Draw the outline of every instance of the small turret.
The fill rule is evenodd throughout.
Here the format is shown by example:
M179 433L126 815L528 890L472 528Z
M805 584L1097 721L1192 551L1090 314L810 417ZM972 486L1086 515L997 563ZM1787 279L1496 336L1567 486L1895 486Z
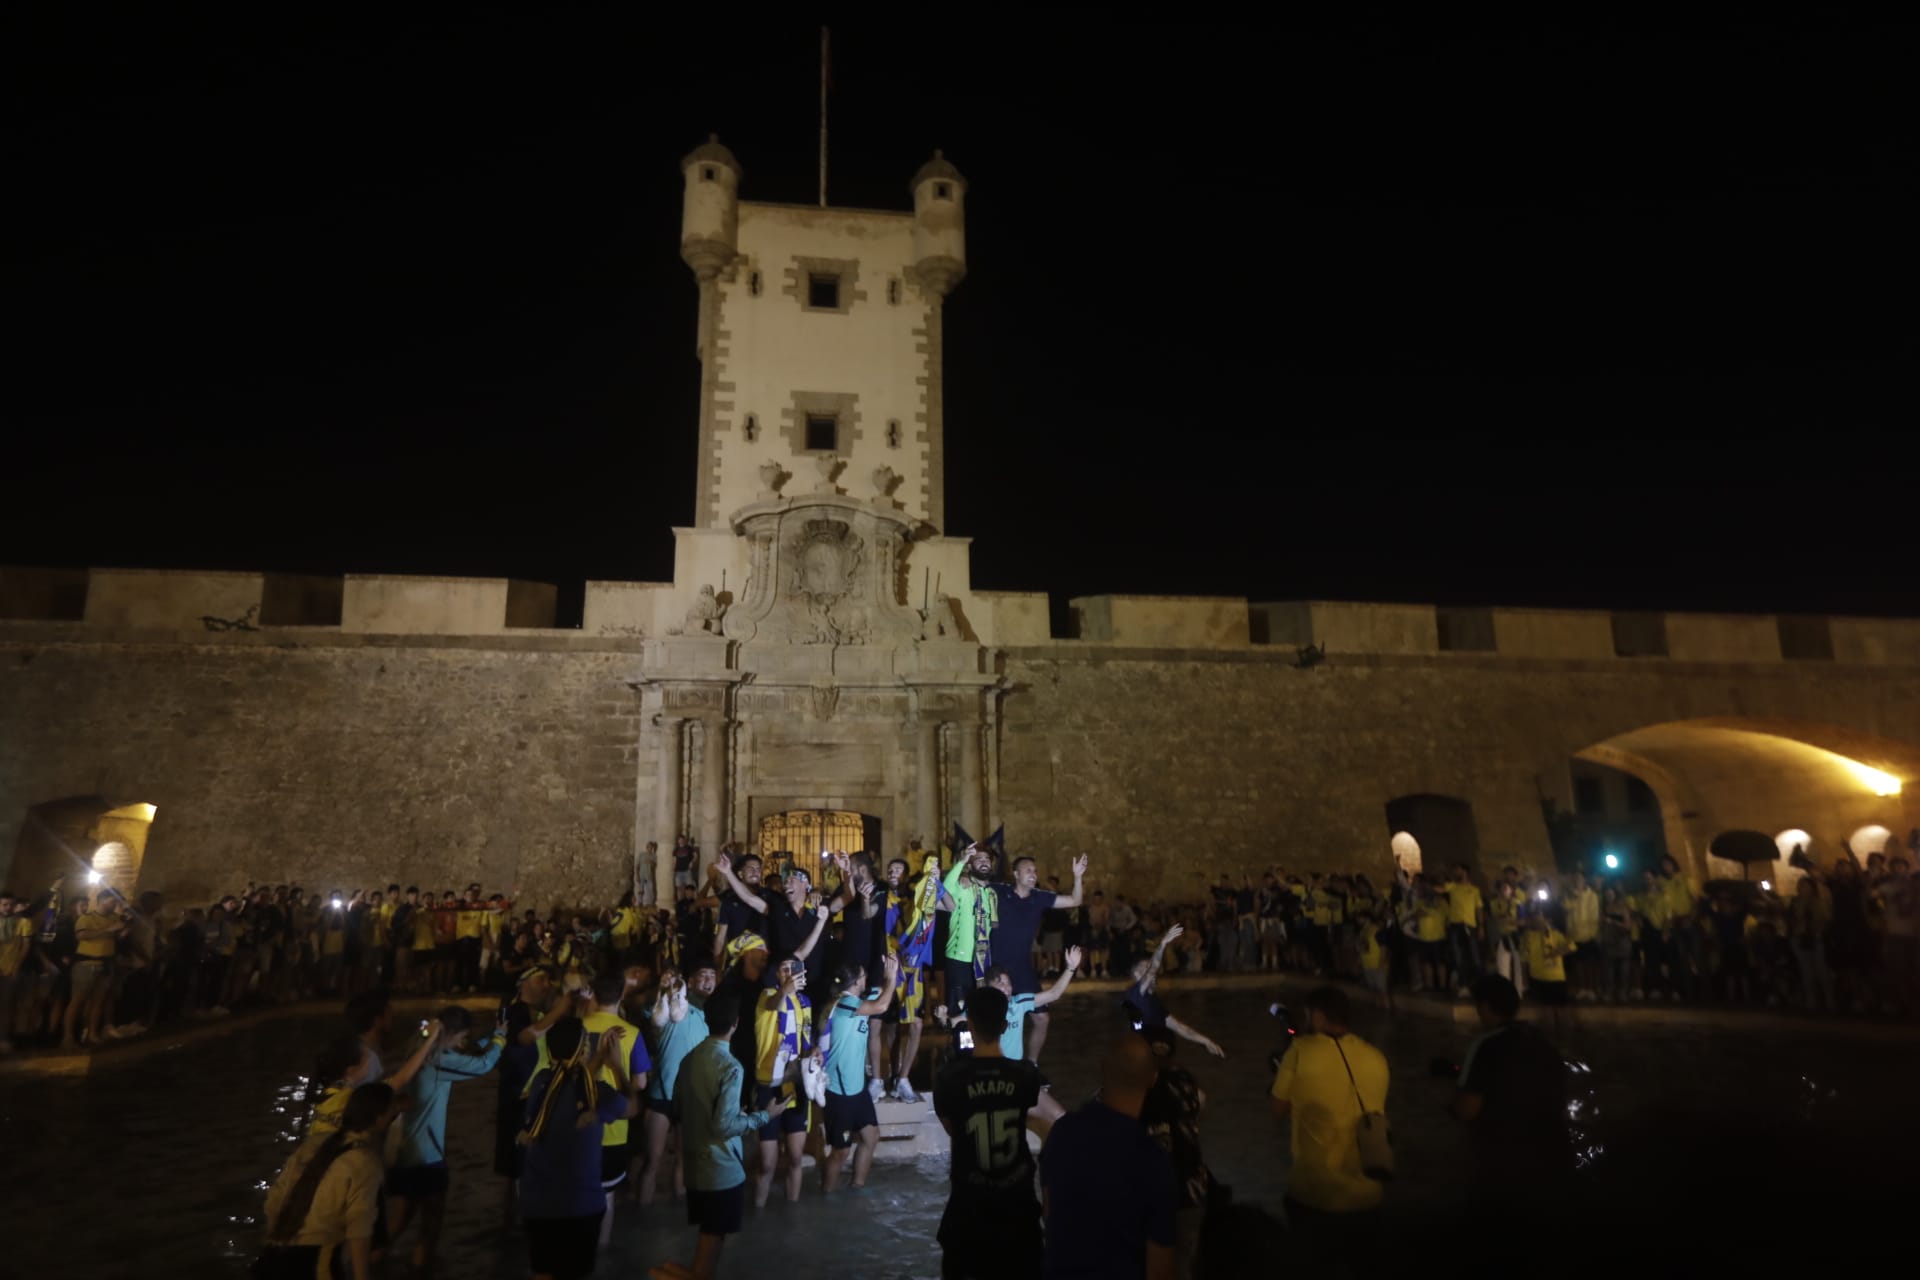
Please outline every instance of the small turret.
M738 186L742 171L737 159L713 134L708 141L692 150L681 162L684 185L681 255L702 282L713 278L737 256Z
M958 170L937 149L932 159L920 168L911 182L915 216L913 246L915 271L924 286L943 298L965 276L964 196L967 184Z

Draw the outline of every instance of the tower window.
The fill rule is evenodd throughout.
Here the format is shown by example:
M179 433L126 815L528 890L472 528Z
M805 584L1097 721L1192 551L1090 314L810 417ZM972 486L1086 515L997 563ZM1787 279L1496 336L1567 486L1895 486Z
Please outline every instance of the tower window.
M901 294L900 281L896 278L890 278L888 282L887 297L890 305L899 305Z
M758 437L758 427L756 415L748 414L744 422L743 431L746 441L750 443L756 442Z
M711 182L716 180L717 174L715 167L711 166L703 166L702 171L702 180Z
M749 289L750 295L756 297L760 295L762 286L761 273L756 270L749 273Z
M888 447L896 449L900 447L901 439L900 423L896 420L889 420L886 430L886 439Z
M810 273L808 279L808 306L812 308L836 310L840 307L840 282L837 275L819 273Z
M837 416L830 414L807 414L805 421L805 448L810 451L831 452L837 450Z
M943 182L939 182L935 184L935 199L947 200L951 198L951 189L950 184Z

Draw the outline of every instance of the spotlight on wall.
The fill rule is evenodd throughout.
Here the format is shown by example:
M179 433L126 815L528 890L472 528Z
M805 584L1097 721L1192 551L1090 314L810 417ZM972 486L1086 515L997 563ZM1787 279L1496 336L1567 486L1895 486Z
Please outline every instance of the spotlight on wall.
M1611 853L1604 854L1604 864L1608 870L1617 870L1620 865L1620 860L1617 854Z
M1877 797L1889 797L1901 794L1902 780L1892 775L1854 760L1839 757L1843 765L1865 786Z

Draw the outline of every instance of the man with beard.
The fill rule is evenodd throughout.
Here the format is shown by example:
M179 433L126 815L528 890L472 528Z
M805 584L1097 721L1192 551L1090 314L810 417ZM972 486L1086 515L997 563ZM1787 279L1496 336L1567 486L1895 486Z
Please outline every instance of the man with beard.
M719 895L718 920L714 935L713 955L717 963L726 954L728 941L747 933L764 936L766 927L764 906L749 907L732 887L724 887ZM712 868L712 880L724 885L744 884L757 901L763 873L762 861L758 855L746 852L735 860L723 854Z
M951 911L942 967L945 1002L956 1014L963 1011L979 977L991 963L990 940L998 902L988 883L993 869L993 854L976 843L966 849L942 879L943 895L939 909Z
M782 878L780 896L762 894L733 875L729 857L721 854L714 866L744 907L763 913L771 963L776 968L789 958L801 961L810 982L819 987L826 969L824 951L819 945L826 920L845 905L849 891L844 882L840 894L820 912L809 911L806 902L812 886L806 870L795 867Z

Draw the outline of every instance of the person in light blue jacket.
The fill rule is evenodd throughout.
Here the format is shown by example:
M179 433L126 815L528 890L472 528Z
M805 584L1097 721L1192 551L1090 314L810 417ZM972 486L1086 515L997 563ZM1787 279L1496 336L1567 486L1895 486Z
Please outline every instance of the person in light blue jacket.
M680 1064L673 1097L681 1122L689 1221L699 1229L695 1259L691 1269L672 1263L661 1269L664 1274L692 1276L707 1280L716 1273L725 1236L740 1231L743 1216L746 1177L742 1157L742 1136L762 1129L791 1105L789 1098L778 1090L764 1110L741 1111L743 1069L731 1050L731 1038L741 1015L737 999L730 992L711 996L704 1010L709 1037L689 1051Z
M413 1266L423 1270L431 1269L445 1212L449 1181L446 1159L446 1109L452 1086L488 1074L500 1060L506 1041L503 1010L500 1022L485 1041L470 1045L471 1014L461 1005L449 1005L437 1014L442 1030L442 1047L430 1055L418 1071L409 1093L409 1109L404 1113L399 1154L387 1177L387 1193L395 1204L389 1238L396 1241L417 1211L420 1219L420 1232L413 1251Z

